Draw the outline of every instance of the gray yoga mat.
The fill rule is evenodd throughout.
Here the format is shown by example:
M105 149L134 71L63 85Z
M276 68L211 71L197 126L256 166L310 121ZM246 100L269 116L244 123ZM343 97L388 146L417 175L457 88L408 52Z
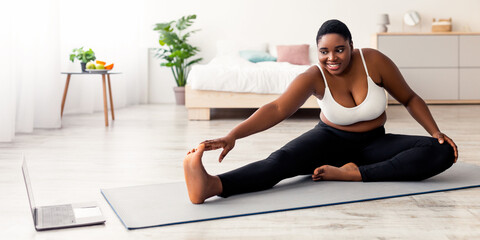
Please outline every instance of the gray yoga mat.
M249 215L291 210L388 198L476 187L480 186L480 166L457 163L445 172L432 178L418 182L374 182L370 183L329 181L315 182L308 176L302 176L282 181L272 189L259 192L238 195L227 198L214 197L199 205L195 205L189 202L185 183L181 182L105 189L100 190L127 229L134 229L185 223Z

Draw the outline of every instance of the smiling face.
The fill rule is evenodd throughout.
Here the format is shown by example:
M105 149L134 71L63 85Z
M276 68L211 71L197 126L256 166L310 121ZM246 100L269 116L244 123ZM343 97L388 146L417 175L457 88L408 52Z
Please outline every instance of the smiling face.
M353 51L353 45L350 40L346 40L343 36L335 33L332 33L323 35L319 40L317 44L319 61L322 67L324 67L330 74L334 75L338 75L344 72L350 64L351 58Z

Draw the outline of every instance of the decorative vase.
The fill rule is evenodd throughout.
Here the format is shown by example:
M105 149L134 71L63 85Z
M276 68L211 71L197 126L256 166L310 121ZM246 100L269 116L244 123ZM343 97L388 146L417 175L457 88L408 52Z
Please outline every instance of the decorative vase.
M86 72L86 63L82 62L80 63L81 65L81 70L82 72Z
M185 105L185 87L174 87L173 89L175 94L176 104L179 105Z

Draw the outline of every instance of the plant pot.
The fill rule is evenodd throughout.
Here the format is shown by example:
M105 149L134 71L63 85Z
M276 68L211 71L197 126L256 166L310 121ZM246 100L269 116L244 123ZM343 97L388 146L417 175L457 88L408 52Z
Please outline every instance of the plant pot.
M86 72L86 63L82 62L80 63L81 65L81 70L82 72Z
M173 89L175 94L176 104L179 105L185 105L185 87L174 87Z

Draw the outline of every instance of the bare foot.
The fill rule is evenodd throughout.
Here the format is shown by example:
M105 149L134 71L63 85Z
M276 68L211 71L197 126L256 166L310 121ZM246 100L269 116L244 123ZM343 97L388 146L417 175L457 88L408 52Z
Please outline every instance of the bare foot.
M220 179L216 176L212 176L207 173L202 163L202 158L205 146L204 144L200 144L196 149L192 149L187 155L184 160L183 164L186 183L189 196L192 203L196 204L200 204L204 202L207 198L220 194L222 191L222 185Z
M361 181L362 179L360 172L356 164L352 163L348 163L340 167L336 167L328 165L324 165L315 169L312 178L314 181L325 180L348 181Z

